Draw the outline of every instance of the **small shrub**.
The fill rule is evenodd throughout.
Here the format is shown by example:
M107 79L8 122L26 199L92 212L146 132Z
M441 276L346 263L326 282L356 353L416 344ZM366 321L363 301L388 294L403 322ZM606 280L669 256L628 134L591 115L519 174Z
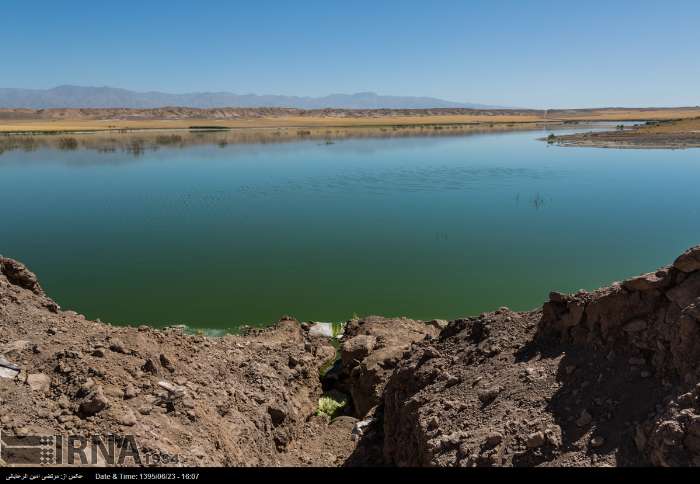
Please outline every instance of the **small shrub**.
M331 324L332 332L332 336L335 340L336 339L343 334L346 324L347 323L341 322L333 322Z
M318 407L315 414L320 416L324 415L332 419L347 405L347 400L339 395L335 395L325 394L319 400Z

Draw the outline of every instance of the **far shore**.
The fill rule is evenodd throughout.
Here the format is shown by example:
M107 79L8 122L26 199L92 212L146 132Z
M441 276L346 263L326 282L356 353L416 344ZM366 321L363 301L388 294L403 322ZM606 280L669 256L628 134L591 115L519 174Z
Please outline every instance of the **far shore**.
M613 130L594 132L585 132L558 136L553 134L544 140L551 144L570 147L589 147L631 149L683 149L700 147L700 117L671 120L650 120L641 125L632 127L620 126Z
M325 128L348 128L352 127L371 128L437 126L478 126L486 129L520 125L570 123L601 121L633 121L666 120L696 117L700 116L700 107L668 108L624 109L619 108L556 110L490 110L444 109L391 110L383 109L359 110L326 109L322 110L306 110L275 108L232 108L210 109L178 108L143 109L47 109L41 110L19 109L0 109L0 133L24 134L133 131L173 129L184 130L195 128L231 129L240 128L287 128L292 129Z
M573 128L584 130L602 122L611 124L609 130L563 135L551 134L545 141L562 146L621 148L661 148L672 149L700 147L700 108L598 109L556 110L477 110L455 109L405 110L347 110L331 109L306 111L297 109L267 108L253 109L243 108L201 109L188 108L136 109L59 109L37 110L0 108L0 152L18 150L31 151L44 147L68 150L83 148L106 152L121 150L137 154L164 146L182 146L198 144L225 145L243 143L274 143L301 139L316 140L330 144L339 139L358 138L427 136L456 136L494 132Z
M34 151L41 148L51 148L66 151L84 149L107 153L118 151L139 155L144 152L167 147L180 147L196 145L213 145L222 148L228 145L278 143L302 140L313 141L324 144L332 144L343 139L376 138L437 137L461 136L512 131L528 131L547 128L564 128L564 123L547 123L529 122L525 123L414 124L367 126L309 126L232 128L198 125L180 128L165 128L64 131L31 131L8 133L0 133L0 153L18 150L25 151Z

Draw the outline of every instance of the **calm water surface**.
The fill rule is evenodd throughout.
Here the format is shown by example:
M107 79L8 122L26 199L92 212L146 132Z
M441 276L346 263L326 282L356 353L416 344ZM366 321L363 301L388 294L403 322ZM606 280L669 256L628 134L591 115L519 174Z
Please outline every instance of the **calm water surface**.
M113 323L187 324L199 328L231 328L243 323L264 325L287 313L303 320L341 321L355 314L403 315L416 318L454 318L504 306L523 311L540 305L550 290L590 289L667 264L684 249L700 242L700 150L615 150L554 147L537 140L544 132L518 132L457 137L341 140L333 144L305 141L271 144L164 148L137 156L120 152L39 150L32 152L7 152L0 156L0 253L24 261L36 272L48 293L62 306Z

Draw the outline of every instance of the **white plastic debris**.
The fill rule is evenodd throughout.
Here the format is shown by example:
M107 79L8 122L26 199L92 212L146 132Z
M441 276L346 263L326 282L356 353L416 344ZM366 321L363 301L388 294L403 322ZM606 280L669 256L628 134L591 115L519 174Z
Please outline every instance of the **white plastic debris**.
M7 378L14 379L18 375L20 371L20 367L10 362L4 358L0 356L0 378Z
M315 336L320 336L329 338L333 338L333 328L332 323L316 322L311 324L309 331L309 334Z

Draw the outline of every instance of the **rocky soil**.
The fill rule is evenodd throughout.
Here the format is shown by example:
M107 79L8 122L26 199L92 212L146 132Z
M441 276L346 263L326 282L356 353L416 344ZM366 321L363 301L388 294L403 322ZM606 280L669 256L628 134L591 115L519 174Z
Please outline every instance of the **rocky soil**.
M505 308L475 317L452 321L437 335L411 344L387 379L383 399L373 413L384 416L373 420L375 445L381 446L384 464L407 466L628 466L640 465L683 466L700 464L700 246L681 255L673 265L596 291L565 295L553 292L541 311L518 314Z
M149 455L180 456L180 462L193 465L339 466L378 465L419 466L700 466L700 245L684 253L671 266L591 292L582 291L569 295L552 293L540 311L517 313L506 309L449 322L369 317L348 322L336 366L320 379L319 369L335 356L333 347L323 337L312 335L307 326L287 317L271 329L244 336L213 338L183 334L182 330L114 327L60 310L25 267L10 259L0 259L0 398L2 431L23 435L37 432L134 434ZM335 420L313 414L322 391L341 391L350 396L351 405Z
M73 312L60 311L56 303L44 295L35 277L22 264L0 257L0 352L2 373L0 379L1 431L17 435L98 434L134 435L146 454L167 459L177 455L182 465L280 465L286 448L304 432L307 418L314 413L321 390L319 368L335 355L335 350L326 340L309 336L295 320L283 320L271 329L246 337L209 338L185 334L181 329L157 330L146 327L116 327L88 320ZM19 366L19 373L10 369L8 363Z

